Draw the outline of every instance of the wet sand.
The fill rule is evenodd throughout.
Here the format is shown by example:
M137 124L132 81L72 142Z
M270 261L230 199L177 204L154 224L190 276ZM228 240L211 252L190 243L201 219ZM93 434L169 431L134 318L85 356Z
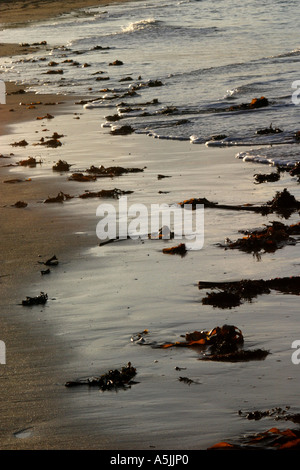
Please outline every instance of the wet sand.
M287 183L286 179L271 185L253 185L253 174L262 170L260 165L247 165L234 158L239 149L214 149L188 143L157 140L142 135L112 136L101 126L103 110L88 111L75 104L77 97L37 96L43 104L30 109L18 103L36 101L37 97L27 94L8 94L6 105L1 106L1 250L0 260L1 336L7 347L7 363L1 366L1 449L124 449L205 449L216 443L248 432L265 429L266 423L241 422L236 410L298 404L297 370L290 360L290 344L299 323L297 297L269 295L255 303L224 311L201 305L201 296L195 284L201 280L231 279L241 277L264 278L298 273L297 261L290 247L273 256L266 256L260 264L250 255L225 252L215 246L229 236L237 237L239 229L259 226L269 221L258 214L211 211L205 213L205 248L200 251L190 251L184 259L163 255L161 243L125 241L100 247L96 232L98 199L82 200L76 196L87 190L111 189L134 190L129 203L173 203L192 197L201 197L230 204L238 199L239 203L263 203ZM194 350L161 351L132 344L130 338L133 333L148 328L156 340L176 340L187 331L212 328L229 322L242 329L248 347L264 347L273 351L267 361L237 364L201 364ZM136 366L138 383L128 391L109 394L87 389L65 389L66 380L92 375L125 365L128 360ZM66 160L76 169L82 166L83 153L87 168L93 165L134 167L145 168L144 172L90 183L70 182L67 174L52 172L52 165L59 159ZM53 132L63 133L62 147L50 150L36 145L42 136L51 136ZM46 306L23 307L19 304L27 296L37 295L46 291L49 297ZM56 196L60 190L75 197L61 204L44 204L45 198ZM42 261L57 255L59 263L48 275L41 275ZM30 156L43 161L34 168L13 165ZM200 384L190 386L178 381L179 375L186 375ZM25 147L14 147L10 144L25 139L29 144ZM48 112L54 115L54 119L36 120ZM24 208L12 207L19 200L29 204ZM279 324L277 332L270 331L270 322ZM299 190L296 183L292 192L299 200ZM13 184L3 182L13 178L23 180ZM158 173L170 176L159 181ZM14 85L9 85L8 92L17 91ZM104 200L112 203L117 207L118 201ZM62 104L44 105L54 101ZM174 366L185 369L179 373Z

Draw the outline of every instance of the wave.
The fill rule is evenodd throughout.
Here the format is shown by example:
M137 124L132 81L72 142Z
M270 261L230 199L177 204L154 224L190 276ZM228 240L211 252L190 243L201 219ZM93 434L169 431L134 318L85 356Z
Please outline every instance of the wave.
M157 26L162 23L162 21L156 20L153 18L147 18L149 19L144 19L134 22L131 23L125 27L122 27L122 32L126 33L130 33L138 31L143 30L146 28L153 27Z
M241 159L245 162L257 163L270 165L276 167L282 167L289 168L294 166L296 162L300 161L300 153L297 145L282 145L278 146L268 146L268 147L252 149L244 152L240 152L236 154L236 158Z
M271 56L270 58L283 58L288 57L299 56L300 54L300 49L298 48L294 49L294 50L283 53L276 55Z

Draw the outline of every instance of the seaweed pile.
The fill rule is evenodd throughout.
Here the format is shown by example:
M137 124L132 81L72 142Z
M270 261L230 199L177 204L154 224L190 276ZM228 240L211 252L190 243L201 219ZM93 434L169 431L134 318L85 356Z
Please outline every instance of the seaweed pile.
M143 169L134 167L130 168L126 168L119 166L106 167L106 168L102 165L98 167L91 165L90 168L86 169L86 172L94 175L98 177L113 177L120 176L124 174L142 172L145 170Z
M173 247L167 248L165 248L161 251L165 254L178 254L182 257L184 257L185 256L187 252L186 245L183 243Z
M226 210L232 210L239 211L243 210L256 212L265 215L275 212L285 218L289 218L293 212L300 210L300 203L286 188L282 191L277 191L273 199L260 206L250 204L236 205L221 204L209 201L205 198L191 198L178 203L180 207L185 208L189 207L189 209L196 210L198 205L202 205L205 207Z
M244 300L250 302L259 295L268 294L273 290L286 294L300 295L300 276L293 276L291 277L285 277L266 280L251 280L247 279L238 281L220 282L199 281L198 286L199 289L206 289L208 288L217 290L217 292L213 291L207 294L207 297L202 298L202 303L208 305L221 308L231 308L242 304Z
M130 339L140 345L150 345L155 348L166 349L174 347L181 348L189 347L196 348L201 355L199 359L202 360L229 362L236 362L254 360L260 360L265 359L269 352L262 349L248 350L243 349L244 342L244 338L240 329L233 325L224 324L222 327L216 327L209 331L196 331L189 333L185 333L185 341L167 342L160 344L154 342L145 340L145 335L148 335L149 331L145 330L141 333L136 334Z
M43 305L47 302L48 298L48 295L43 292L41 292L40 295L33 297L31 297L27 296L25 300L22 301L22 305L24 306L41 305L41 304Z
M294 235L300 235L300 223L290 225L286 225L278 221L273 221L270 225L266 225L263 229L257 230L257 229L250 231L248 230L244 232L245 236L234 241L227 239L225 245L219 245L227 249L238 249L247 253L251 253L260 259L260 252L268 253L272 253L288 244L296 244L297 240L291 236Z
M134 191L124 191L117 188L115 188L111 190L102 190L94 192L90 191L87 191L80 195L79 194L79 198L83 199L92 198L113 198L117 199L121 196L126 194L130 194Z
M265 182L275 182L279 180L280 178L280 172L273 172L269 174L255 174L254 177L257 185Z
M253 434L242 439L238 442L220 442L207 449L210 450L220 450L224 449L233 450L273 450L299 450L300 446L300 430L292 429L281 430L275 427L272 427L266 431L259 433Z

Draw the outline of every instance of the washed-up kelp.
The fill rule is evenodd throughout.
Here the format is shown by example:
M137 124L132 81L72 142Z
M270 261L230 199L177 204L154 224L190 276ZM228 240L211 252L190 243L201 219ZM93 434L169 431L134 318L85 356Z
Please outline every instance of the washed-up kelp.
M260 135L264 135L273 134L282 133L282 130L278 128L273 128L272 123L271 124L268 128L266 128L260 129L256 131L256 134Z
M119 370L118 369L110 370L106 373L99 376L84 378L66 382L65 385L67 387L72 387L81 385L96 386L103 391L108 390L114 390L130 388L131 385L136 384L133 380L136 374L136 368L133 367L129 361L128 364Z
M300 223L288 226L280 222L275 221L270 225L266 226L260 230L247 231L245 236L234 241L227 239L225 245L219 245L227 249L238 249L247 253L252 253L260 259L260 252L272 253L288 244L295 244L296 240L290 235L300 235Z
M250 204L238 205L233 205L221 204L209 201L205 198L194 198L188 199L179 203L180 207L189 206L190 209L195 210L197 209L197 205L202 205L207 208L212 208L228 210L236 210L240 211L243 210L256 212L265 215L275 212L282 216L287 218L294 212L300 210L300 203L286 188L282 191L277 191L274 198L263 205L259 206L254 205Z
M165 248L161 251L165 254L178 254L182 257L184 257L185 256L187 252L186 245L183 243L173 247L167 248Z
M60 191L56 197L48 197L45 201L44 199L44 203L62 203L65 201L73 198L73 196L71 196Z
M28 159L22 160L18 162L18 165L21 166L28 166L32 168L36 166L38 162L39 164L43 163L41 161L37 162L36 158L32 157L28 157Z
M266 174L255 174L254 177L257 185L265 182L275 182L279 180L280 178L280 173L278 172L272 172L274 173Z
M132 126L128 125L123 125L125 126L116 127L112 128L110 132L110 134L115 135L128 135L134 132L135 130Z
M79 173L73 173L68 179L71 181L83 182L96 181L96 177L92 175L84 175L83 173L77 172Z
M170 230L168 226L164 226L157 232L150 233L145 235L145 237L149 237L147 238L153 240L158 240L173 239L175 235L174 236L174 232ZM110 239L100 243L99 246L103 246L112 243L116 242L130 239L131 237L128 235L127 237Z
M254 421L260 420L264 418L272 418L277 421L282 420L286 421L290 421L294 423L300 423L300 413L290 413L290 406L285 406L284 408L280 407L276 407L274 408L261 411L262 410L257 410L244 412L241 410L238 411L239 416L244 417L249 420L256 420Z
M52 167L53 171L69 171L71 165L66 162L67 161L60 160Z
M293 176L299 176L300 174L300 162L296 162L294 166L289 172L290 175Z
M136 167L130 168L126 168L118 166L114 166L105 168L102 164L99 168L93 165L85 171L87 172L87 173L95 175L93 176L102 177L113 177L120 176L124 174L131 173L143 172L144 170L145 169L135 168Z
M113 198L118 199L120 196L133 193L133 191L123 191L117 188L115 188L111 190L101 190L96 192L88 191L80 195L79 198L85 199L88 198Z
M52 148L56 148L62 146L62 144L60 140L58 140L62 137L65 137L61 134L56 133L58 132L54 132L52 136L47 139L49 140L44 140L46 139L42 137L37 145L41 145Z
M18 146L24 147L28 145L28 142L24 139L22 140L21 141L12 143L11 146L17 147Z
M22 305L25 306L39 305L43 304L42 305L46 303L48 299L48 295L43 292L41 292L40 295L33 297L31 297L27 296L25 300L22 301Z
M238 281L218 282L201 281L197 284L199 289L216 289L216 292L207 293L207 297L203 298L201 303L220 308L229 308L240 305L244 301L248 301L250 302L259 295L270 294L272 289L282 293L296 295L300 295L300 276L293 276L291 277L285 277L266 280L251 280L247 279ZM230 305L230 300L232 293L234 303ZM224 295L220 296L220 292Z
M264 432L253 434L243 438L238 442L228 442L226 441L220 442L208 448L208 450L260 450L287 450L292 449L299 450L300 446L300 429L289 429L281 430L275 427L273 427Z
M242 349L244 342L244 338L240 329L235 326L226 324L221 327L216 327L209 331L196 331L189 333L185 333L185 341L167 342L160 344L144 338L149 332L146 330L133 336L131 340L141 345L150 345L155 348L166 349L173 347L190 347L197 348L201 354L200 359L202 360L234 362L265 359L269 352L261 349L251 350L246 350Z
M27 207L28 204L26 202L22 201L18 201L12 206L18 208L23 208Z
M56 255L53 255L52 257L48 259L44 262L39 262L39 264L42 264L46 266L56 266L60 263L59 262L56 256Z
M215 291L211 292L208 292L206 298L205 296L202 300L203 305L211 305L214 307L225 308L223 309L229 308L229 309L240 306L242 303L242 298L238 293L229 291L221 291L213 292Z
M255 98L249 103L243 103L239 105L235 105L230 107L229 110L232 111L241 110L256 109L268 106L270 104L269 103L268 99L263 96L259 98Z

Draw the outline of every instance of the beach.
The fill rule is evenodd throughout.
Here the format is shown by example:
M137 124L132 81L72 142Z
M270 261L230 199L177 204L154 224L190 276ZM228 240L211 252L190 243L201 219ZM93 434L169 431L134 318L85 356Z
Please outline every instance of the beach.
M246 147L212 147L181 141L153 138L144 134L111 135L108 128L100 126L108 112L104 109L89 109L82 106L86 96L35 93L11 82L7 84L7 102L0 106L1 170L1 256L0 260L1 320L1 340L6 344L6 363L1 365L1 416L0 449L5 450L69 449L74 450L206 450L218 442L236 440L241 436L272 428L273 422L242 420L239 411L289 407L294 414L298 409L298 369L291 361L291 342L297 338L298 304L296 295L273 292L230 309L220 309L200 303L206 292L198 290L198 281L257 279L298 275L299 260L292 245L272 253L263 254L260 261L251 254L227 250L219 246L227 238L238 238L241 231L282 219L275 214L265 216L254 212L214 209L205 209L204 247L200 250L193 249L193 243L187 241L188 250L185 257L166 255L161 250L178 243L172 240L121 240L102 246L95 230L100 218L95 214L100 203L112 204L118 212L119 199L103 198L80 198L85 192L118 189L128 193L128 204L175 204L193 197L203 197L226 205L239 204L260 205L271 199L276 192L287 187L299 198L299 184L285 172L279 182L253 185L253 175L262 171L262 164L245 163L234 157ZM233 363L201 361L198 351L192 348L161 349L136 344L132 336L147 330L154 342L177 342L188 331L209 330L224 324L234 325L242 331L247 349L259 348L272 352L265 360ZM52 15L100 4L92 2L44 2L18 2L13 10L2 1L1 21L15 24L29 20L40 21ZM125 365L130 361L137 370L136 381L128 390L102 392L92 387L65 387L66 382L81 377L91 377ZM92 166L136 168L141 171L91 181L73 181L68 178L74 171L82 172ZM42 291L48 295L47 304L25 307L21 302L28 296L38 296ZM19 44L1 45L1 57L24 53ZM69 171L52 171L59 159L72 165ZM61 145L54 147L42 146L56 132ZM50 267L50 274L41 274L49 267L43 264L55 255L59 264ZM33 167L18 163L30 157L37 159ZM60 202L44 203L62 193L66 197ZM283 421L275 425L284 429L292 425ZM298 222L297 211L286 223ZM25 207L14 206L19 201L26 203ZM25 145L14 145L25 140Z

